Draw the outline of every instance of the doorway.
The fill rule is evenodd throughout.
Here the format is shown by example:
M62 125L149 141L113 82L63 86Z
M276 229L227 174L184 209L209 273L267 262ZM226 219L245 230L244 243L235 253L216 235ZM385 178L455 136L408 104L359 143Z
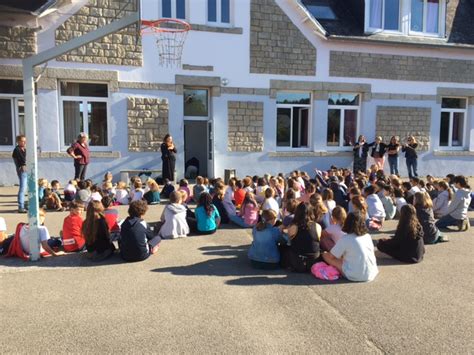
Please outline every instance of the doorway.
M196 177L189 174L188 166L192 165L196 166L197 161L197 171L196 175L208 176L208 121L198 121L184 120L184 138L185 172L185 178L191 178Z

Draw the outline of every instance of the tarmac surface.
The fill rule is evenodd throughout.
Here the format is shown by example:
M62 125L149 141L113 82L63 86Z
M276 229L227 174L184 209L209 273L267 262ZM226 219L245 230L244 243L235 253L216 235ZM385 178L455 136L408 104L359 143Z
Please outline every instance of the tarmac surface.
M380 272L376 280L370 283L354 283L343 280L333 282L319 281L309 274L289 273L283 270L263 271L252 269L246 256L251 240L250 230L225 227L214 235L163 241L157 254L143 262L126 264L116 255L102 263L93 263L80 254L44 259L38 262L26 262L12 258L0 258L0 316L2 328L0 347L2 353L331 353L449 353L464 354L473 353L473 302L474 298L473 267L474 227L468 232L448 232L451 242L426 247L425 260L417 265L404 265L379 252L376 254ZM13 233L16 224L28 217L16 213L16 188L0 188L0 215L6 219L9 233ZM52 235L58 235L66 212L49 212L45 223ZM158 221L164 205L151 206L145 218L148 222ZM397 223L389 220L373 239L393 234ZM120 218L126 218L127 206L120 206ZM471 226L474 219L474 212L470 212Z

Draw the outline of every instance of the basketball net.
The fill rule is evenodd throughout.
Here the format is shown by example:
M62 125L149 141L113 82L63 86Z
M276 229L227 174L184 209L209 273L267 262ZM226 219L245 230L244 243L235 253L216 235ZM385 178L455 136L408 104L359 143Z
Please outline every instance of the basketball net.
M163 19L150 21L146 20L142 20L141 35L152 35L155 37L159 58L159 65L165 67L181 67L181 61L184 44L188 33L191 28L191 25L184 21L176 19Z

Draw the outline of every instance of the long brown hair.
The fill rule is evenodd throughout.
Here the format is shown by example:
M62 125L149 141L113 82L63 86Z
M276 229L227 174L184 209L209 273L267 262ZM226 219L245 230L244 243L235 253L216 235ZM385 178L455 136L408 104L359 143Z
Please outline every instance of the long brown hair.
M352 203L354 207L361 215L365 216L367 213L367 205L365 201L365 198L361 196L354 196L351 200Z
M432 200L427 192L416 192L414 196L413 204L415 207L428 208L432 208L433 206Z
M327 213L328 211L327 207L324 204L321 195L317 193L315 193L310 197L311 213L311 217L315 222L319 222L322 219L323 215Z
M399 222L397 226L396 233L398 235L404 236L415 239L420 235L420 231L422 231L422 227L418 220L415 207L413 205L407 204L402 207L400 211L400 217Z
M86 244L89 245L93 244L97 238L98 228L99 224L98 221L103 218L105 218L103 214L104 208L101 201L91 201L88 205L86 214L86 218L83 223L82 231L86 241Z
M269 222L271 221L275 222L277 215L275 211L271 210L264 210L262 213L261 217L262 217L260 222L257 224L256 228L259 232L260 231L264 230Z
M452 201L452 197L453 193L447 182L443 181L439 181L438 184L440 188L448 192L448 201Z

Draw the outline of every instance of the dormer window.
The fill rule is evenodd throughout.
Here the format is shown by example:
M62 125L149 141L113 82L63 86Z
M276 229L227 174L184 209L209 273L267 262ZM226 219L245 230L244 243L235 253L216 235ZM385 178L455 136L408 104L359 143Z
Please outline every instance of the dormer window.
M372 0L370 3L370 10L369 27L374 30L379 30L400 31L400 0Z

